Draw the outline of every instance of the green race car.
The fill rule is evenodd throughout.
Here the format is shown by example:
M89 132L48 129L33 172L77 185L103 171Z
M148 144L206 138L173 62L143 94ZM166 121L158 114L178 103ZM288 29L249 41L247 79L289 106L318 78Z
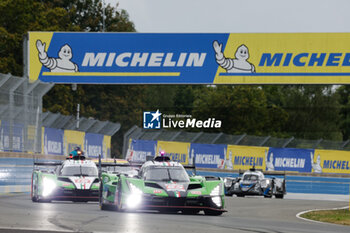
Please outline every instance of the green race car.
M50 162L34 163L34 167L32 177L31 198L33 202L49 201L56 200L83 201L83 202L90 201L99 201L99 187L98 170L96 165L92 160L87 160L83 157L79 157L75 159L68 159L62 162Z
M102 172L100 190L101 188L100 205L101 210L157 210L161 212L176 212L180 211L185 214L196 214L203 210L206 215L221 215L224 211L224 184L222 178L213 177L189 176L183 166L177 162L170 161L169 157L161 156L144 163L137 174L121 172Z

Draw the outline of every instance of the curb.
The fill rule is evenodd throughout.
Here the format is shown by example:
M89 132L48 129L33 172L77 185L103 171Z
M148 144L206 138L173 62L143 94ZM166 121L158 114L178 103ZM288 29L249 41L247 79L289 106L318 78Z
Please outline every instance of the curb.
M297 218L302 220L315 223L328 224L340 226L345 226L345 225L333 223L325 222L314 220L309 219L301 217L301 215L306 213L314 211L331 210L335 210L346 209L350 208L349 206L346 206L344 207L331 208L325 209L313 209L300 212L297 214L296 215Z

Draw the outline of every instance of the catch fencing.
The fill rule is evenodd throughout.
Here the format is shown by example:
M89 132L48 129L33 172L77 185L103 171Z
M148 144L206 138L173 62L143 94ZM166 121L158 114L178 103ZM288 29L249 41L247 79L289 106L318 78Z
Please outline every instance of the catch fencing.
M27 78L23 77L16 77L9 74L0 74L0 151L27 152L41 152L41 135L42 103L42 97L55 85L39 82L29 83Z
M66 116L59 113L43 112L43 96L55 85L50 83L44 83L38 80L30 84L27 77L17 77L10 75L0 74L0 152L22 152L37 153L57 155L67 155L76 145L88 151L94 158L100 154L110 157L110 150L111 138L121 127L120 123L115 123L108 121L101 121L91 118L82 117L78 118L72 115Z

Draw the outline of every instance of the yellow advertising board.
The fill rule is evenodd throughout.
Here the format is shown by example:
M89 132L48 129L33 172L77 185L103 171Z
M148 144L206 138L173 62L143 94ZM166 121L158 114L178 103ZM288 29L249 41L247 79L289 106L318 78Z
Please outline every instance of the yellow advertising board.
M76 147L80 147L84 152L84 143L85 133L80 131L68 130L64 130L64 139L63 146L64 154L67 155Z
M165 155L169 156L171 160L179 162L184 165L188 165L188 157L190 149L190 143L178 142L158 141L157 146L157 155L159 155L160 151L164 151Z
M214 83L271 84L304 83L317 84L349 83L350 67L350 52L349 47L350 37L350 33L231 33L227 41L217 41L217 51L222 46L223 53L217 52L216 59L219 65L214 81Z
M350 151L325 150L320 150L316 149L313 157L311 162L312 168L312 172L319 173L344 173L349 174L350 172Z
M101 157L106 158L110 158L111 156L111 136L104 135L103 142L103 156Z
M266 166L265 165L265 159L269 148L267 147L242 146L230 145L229 144L227 148L226 159L232 160L233 168L235 170L241 169L244 170L251 169L254 165L256 169L260 169L265 170Z
M40 127L42 128L41 133L41 153L44 154L45 154L45 149L44 151L45 145L44 135L45 133L45 127Z

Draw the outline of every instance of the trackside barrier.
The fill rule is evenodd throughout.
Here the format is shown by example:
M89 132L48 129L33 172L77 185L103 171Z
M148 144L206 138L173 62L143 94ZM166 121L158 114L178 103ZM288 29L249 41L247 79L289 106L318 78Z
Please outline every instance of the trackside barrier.
M33 167L33 154L17 153L4 152L0 152L0 194L8 193L25 192L30 192L31 182L31 178ZM35 161L58 161L66 158L63 156L54 156L34 155Z
M126 155L126 158L132 161L139 162L145 161L146 157L157 155L163 150L172 160L177 161L185 165L190 165L194 164L196 167L205 168L235 170L241 169L246 170L254 166L258 169L265 171L282 171L300 173L329 174L345 174L350 175L350 151L312 149L286 148L281 148L253 146L215 144L204 144L184 142L145 140L138 140L130 139Z
M286 185L287 193L298 193L321 194L332 194L345 195L349 195L350 178L344 177L331 177L321 176L323 177L315 176L301 176L297 175L286 175ZM207 176L230 177L238 177L240 173L221 172L197 170L197 175ZM269 174L265 176L270 177ZM274 177L279 177L278 175Z
M6 153L2 152L0 155L0 194L16 192L30 192L31 177L33 166L33 154L17 153ZM350 177L345 175L317 174L305 173L301 174L295 173L295 174L286 174L286 184L288 193L308 193L331 194L336 194L349 195ZM238 170L233 172L227 170L222 171L219 169L213 169L197 168L197 174L200 175L227 177L235 177L239 176ZM53 161L64 160L65 156L53 156L35 155L36 161Z

